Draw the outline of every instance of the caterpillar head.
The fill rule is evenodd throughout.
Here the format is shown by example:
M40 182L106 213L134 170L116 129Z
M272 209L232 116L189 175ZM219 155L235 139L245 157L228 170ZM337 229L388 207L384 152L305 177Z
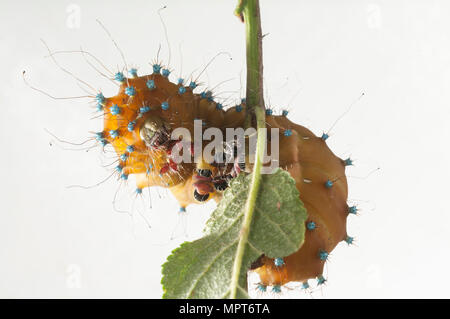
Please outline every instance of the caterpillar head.
M228 181L243 169L234 162L225 164L213 161L206 164L203 159L194 161L195 154L192 140L183 136L173 140L172 135L178 129L186 130L193 138L196 125L200 122L200 130L203 132L210 127L221 128L241 126L244 118L244 103L226 112L214 101L210 93L193 94L195 87L172 83L156 68L151 75L137 76L137 72L132 78L117 77L121 84L117 96L105 98L100 92L97 98L100 110L104 112L104 130L101 137L112 145L118 157L120 171L126 181L130 173L136 177L137 188L141 189L152 186L160 186L168 188L174 193L182 206L220 198L222 193L228 186ZM176 154L184 156L182 161L177 161ZM182 152L177 150L182 144Z
M170 125L159 117L153 115L149 115L145 120L142 125L140 129L140 138L144 141L146 146L150 148L167 148L170 143L171 129Z

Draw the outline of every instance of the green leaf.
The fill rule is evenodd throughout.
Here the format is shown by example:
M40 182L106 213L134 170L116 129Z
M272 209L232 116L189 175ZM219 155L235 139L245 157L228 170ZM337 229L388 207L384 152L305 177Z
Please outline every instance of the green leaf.
M191 242L186 242L172 252L163 266L163 276L162 281L164 292L163 298L226 298L230 291L230 284L232 269L240 234L251 175L240 174L230 184L218 206L211 216L206 225L204 238ZM247 289L247 272L252 262L263 254L270 257L284 257L291 254L299 249L303 242L305 228L304 223L307 217L306 210L299 198L299 193L295 186L295 182L288 172L280 169L269 175L262 175L261 186L259 192L242 263L241 268L237 298L248 298Z

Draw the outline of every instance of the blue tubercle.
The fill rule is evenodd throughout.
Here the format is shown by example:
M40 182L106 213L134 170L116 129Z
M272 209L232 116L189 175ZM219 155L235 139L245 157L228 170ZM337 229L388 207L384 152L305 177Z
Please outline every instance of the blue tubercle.
M136 77L137 77L137 70L136 68L132 68L128 71L131 76Z
M236 108L236 112L241 112L243 108L242 105L237 105Z
M264 285L260 283L257 285L257 290L261 292L266 292L267 290L267 286Z
M95 134L95 139L103 146L107 146L105 145L109 142L104 138L104 132L98 132L96 133Z
M356 214L357 212L357 208L356 206L352 206L348 208L348 213L351 214Z
M186 88L182 86L181 85L178 89L178 93L180 94L184 94L186 92Z
M273 110L271 109L266 109L265 113L267 113L265 114L271 116L273 114Z
M135 190L136 194L142 194L142 189L140 188L136 188L136 192Z
M282 110L282 116L287 116L289 112L288 110Z
M161 69L161 66L158 64L154 64L153 67L153 72L156 73L160 73Z
M324 284L326 281L326 279L322 276L324 275L319 275L317 278L317 285L319 285L319 286Z
M179 85L183 85L184 81L184 79L182 78L178 78L177 83Z
M321 139L325 141L326 140L330 137L329 136L327 133L323 133L321 137Z
M329 189L330 188L333 186L333 182L331 180L327 180L324 185L325 185L325 187Z
M197 84L193 81L191 81L189 85L189 86L191 89L195 89L197 86Z
M181 206L179 209L179 212L182 213L186 212L186 207Z
M121 82L125 82L125 78L123 73L122 72L118 72L114 75L114 79L117 81L123 83Z
M155 89L156 85L155 87L155 83L154 80L148 80L146 83L146 85L150 90Z
M169 76L171 72L167 69L162 69L162 74L164 77L168 77Z
M281 286L279 285L274 285L272 288L272 292L277 293L281 293Z
M136 121L132 121L128 123L127 128L129 132L130 132L134 131L136 123Z
M97 140L99 141L103 139L104 137L104 132L97 132L96 134L95 132L96 140Z
M134 146L130 145L128 145L126 149L127 152L130 153L134 152L135 148L134 150Z
M241 103L246 103L246 98L241 98Z
M308 230L313 230L317 228L315 227L317 227L315 222L313 221L309 221L311 222L308 222L306 226Z
M122 165L117 165L119 166L116 166L115 170L120 173L120 171L121 173L123 169Z
M166 101L161 104L161 108L164 110L168 110L169 108L169 103Z
M118 137L119 135L119 134L118 130L111 130L109 133L111 137L112 139L113 137L113 139Z
M150 111L150 107L148 106L142 106L139 111L141 114L146 113Z
M319 250L318 257L319 255L320 260L325 261L327 260L329 255L328 252L327 252L324 250Z
M98 103L104 103L106 99L102 93L101 92L96 95L96 99Z
M221 110L223 109L223 105L219 103L216 104L216 109Z
M121 176L121 179L126 180L128 179L128 174L123 173Z
M96 107L97 111L103 111L104 108L102 104L100 103L98 103Z
M117 104L113 104L115 105L111 106L110 111L112 115L116 115L120 114L120 108Z
M304 289L308 289L310 286L308 282L309 281L304 281L302 284L301 288Z
M128 154L126 153L124 153L120 155L120 159L124 162L127 160L128 156Z
M344 162L345 166L348 166L353 165L353 160L349 158L345 159Z
M125 94L129 95L127 96L132 96L136 95L136 91L134 87L132 86L128 86L130 87L125 88Z
M287 128L284 132L284 136L289 137L292 135L292 130L288 129Z
M274 261L274 263L276 267L280 267L284 265L285 263L283 259L284 258L275 258Z
M350 236L346 236L345 241L345 242L349 245L353 244L354 238Z
M205 91L204 94L204 98L208 98L206 99L210 100L212 99L212 92L208 90L209 91Z

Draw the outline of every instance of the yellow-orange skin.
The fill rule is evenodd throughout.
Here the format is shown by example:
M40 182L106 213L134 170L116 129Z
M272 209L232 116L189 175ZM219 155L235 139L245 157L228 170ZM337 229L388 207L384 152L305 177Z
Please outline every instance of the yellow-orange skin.
M244 127L245 107L239 113L235 107L225 110L217 109L215 102L202 98L186 86L186 93L180 94L178 90L180 86L171 82L159 73L149 75L127 79L121 86L118 95L106 99L104 110L104 137L114 148L118 156L126 152L127 145L133 145L135 149L124 162L120 161L124 174L134 174L138 188L157 186L167 187L177 199L182 207L198 202L193 197L194 188L193 181L197 165L188 163L178 165L177 171L169 170L160 176L160 169L170 161L166 150L149 149L140 137L140 127L148 116L159 117L173 129L180 127L187 128L194 137L194 119L202 119L205 124L203 128L213 127L222 128L225 137L225 128ZM308 217L306 222L314 221L317 227L313 230L306 230L304 243L297 252L284 258L285 265L277 267L272 259L263 256L261 260L262 265L255 270L260 276L262 285L281 285L293 281L302 281L321 275L325 261L321 260L318 255L320 250L331 252L339 242L346 238L346 220L348 215L347 196L347 186L344 161L333 154L323 140L304 127L291 122L286 116L266 115L267 128L280 128L279 166L288 171L295 180L302 201L307 209ZM211 169L214 176L218 172L214 166L201 161L198 167ZM121 111L119 115L112 115L109 111L112 104L117 104ZM133 97L124 93L127 86L133 86L137 92ZM152 109L139 118L139 108L145 105ZM217 202L221 197L221 192L210 193L209 199L214 198ZM131 133L127 129L127 123L136 120L135 128ZM119 130L119 136L113 139L109 134L109 130ZM154 80L155 89L149 89L146 85L147 80ZM162 102L168 102L170 107L164 111L161 106ZM286 129L292 130L292 136L283 136ZM333 181L333 186L329 188L325 187L327 180Z

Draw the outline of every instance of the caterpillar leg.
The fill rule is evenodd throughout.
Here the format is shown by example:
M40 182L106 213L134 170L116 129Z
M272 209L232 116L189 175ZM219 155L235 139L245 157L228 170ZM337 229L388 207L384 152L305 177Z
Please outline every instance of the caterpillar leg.
M214 177L217 173L218 169L202 160L200 160L191 176L186 181L171 188L170 189L173 194L177 199L179 203L183 208L190 204L197 203L202 203L214 199L217 201L221 199L221 194L216 189L216 185L214 182Z
M212 198L215 192L215 188L213 182L213 173L214 175L218 172L213 166L207 163L202 159L197 163L196 172L193 176L193 195L194 199L198 202L204 202Z

